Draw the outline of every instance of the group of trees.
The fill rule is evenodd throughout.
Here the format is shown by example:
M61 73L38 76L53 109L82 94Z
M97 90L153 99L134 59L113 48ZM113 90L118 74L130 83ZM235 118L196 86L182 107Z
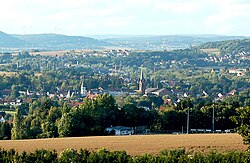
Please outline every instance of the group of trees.
M25 117L20 113L20 109L18 108L14 118L12 132L12 139L36 138L55 137L81 136L92 135L106 135L105 129L111 125L116 126L127 126L134 127L143 125L148 126L152 125L155 118L156 114L155 110L145 110L129 103L120 109L111 95L104 94L99 96L95 99L85 99L84 104L80 105L81 106L70 107L66 104L59 106L59 104L49 99L45 99L41 101L36 101L31 104L29 113Z
M180 100L176 105L165 105L155 97L140 98L126 97L123 103L117 104L115 99L112 95L103 94L96 97L96 99L91 99L85 98L84 103L81 105L72 107L65 103L63 103L46 98L34 101L28 105L22 105L18 107L12 124L6 122L0 124L0 139L15 139L38 138L64 137L77 136L100 135L110 134L105 131L106 128L112 126L126 126L131 127L146 126L153 132L161 132L186 131L187 119L187 111L189 108L190 128L196 129L200 128L205 129L212 129L212 112L215 111L215 129L225 130L240 127L240 123L247 120L241 120L242 116L237 116L240 110L249 110L249 89L233 97L229 97L222 102L213 102L208 98L188 98ZM164 110L158 110L161 105ZM236 122L235 124L232 119Z
M202 48L216 48L220 49L220 53L222 54L226 54L229 53L233 55L237 54L243 51L248 52L250 51L250 39L245 39L243 40L232 40L226 41L210 42L206 43L200 46Z

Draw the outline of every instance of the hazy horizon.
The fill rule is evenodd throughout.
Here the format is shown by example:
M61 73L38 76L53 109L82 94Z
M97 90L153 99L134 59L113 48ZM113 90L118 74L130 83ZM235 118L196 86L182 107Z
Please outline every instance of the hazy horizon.
M115 35L128 35L132 36L149 35L215 35L238 36L250 36L250 1L246 0L171 0L128 0L124 1L120 0L107 0L105 1L97 0L13 0L11 1L5 1L1 3L0 11L1 17L0 31L10 34L36 34L51 33L62 34L72 36Z
M214 34L205 33L197 34L96 34L88 35L90 34L82 35L67 34L63 33L56 33L50 32L52 33L25 33L25 35L39 35L53 34L57 35L74 36L90 37L93 36L104 36L110 37L108 36L121 37L143 37L166 36L196 36L203 37L201 36L208 37L218 36L235 37L250 37L250 36L242 35L232 35ZM1 32L11 35L24 35L23 33L7 33L4 31L0 31Z

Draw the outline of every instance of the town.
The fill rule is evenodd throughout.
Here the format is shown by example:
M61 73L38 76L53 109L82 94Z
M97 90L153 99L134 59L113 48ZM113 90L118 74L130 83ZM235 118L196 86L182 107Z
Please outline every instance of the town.
M232 106L245 106L249 105L248 96L250 84L249 79L249 49L236 49L232 52L220 50L219 48L208 48L210 43L205 44L196 47L192 46L190 48L165 51L152 51L125 49L81 50L74 50L52 51L40 50L18 51L2 52L0 55L0 84L0 106L2 110L1 121L12 123L13 119L13 113L17 108L21 108L22 114L29 117L35 112L36 103L50 103L49 106L56 106L63 107L67 106L71 108L87 106L89 102L104 98L103 95L107 95L113 97L118 108L125 111L126 107L140 110L140 114L148 114L152 117L156 116L147 123L142 119L138 122L125 123L125 121L118 123L117 120L103 125L103 131L99 131L95 133L88 132L84 134L103 134L105 127L107 132L111 132L112 129L117 130L117 134L123 134L171 132L171 133L196 132L234 132L235 125L232 122L228 123L229 117L235 114L225 115L222 108ZM157 117L170 115L169 111L173 111L180 116L182 120L174 125L170 122L164 122L162 118L160 126L155 124ZM191 120L190 124L186 122L184 112L192 108L190 117L195 116L198 110L202 116L207 116L205 122L199 124L196 120ZM213 108L216 104L216 125L216 129L211 124L210 120L212 116L210 109ZM231 100L238 98L242 100L235 103ZM244 44L245 40L239 41L235 41ZM228 118L222 120L223 115ZM51 100L46 102L43 98ZM58 130L54 136L58 136Z

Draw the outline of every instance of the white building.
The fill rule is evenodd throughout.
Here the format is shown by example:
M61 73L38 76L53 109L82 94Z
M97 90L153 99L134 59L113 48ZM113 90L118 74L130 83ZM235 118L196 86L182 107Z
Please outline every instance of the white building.
M130 135L134 134L133 128L131 127L120 126L116 126L114 127L110 127L106 128L106 131L111 132L113 129L115 131L115 135Z

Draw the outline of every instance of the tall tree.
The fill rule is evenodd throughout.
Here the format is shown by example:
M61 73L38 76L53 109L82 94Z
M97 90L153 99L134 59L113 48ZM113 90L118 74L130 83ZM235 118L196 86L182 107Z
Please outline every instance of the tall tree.
M23 138L22 129L22 116L19 108L16 108L16 113L14 114L13 127L11 131L11 139L21 139Z
M241 107L236 109L237 115L232 117L232 120L238 125L237 130L237 131L243 138L244 145L245 144L247 144L249 149L250 149L250 107L248 106L244 106L246 107Z

